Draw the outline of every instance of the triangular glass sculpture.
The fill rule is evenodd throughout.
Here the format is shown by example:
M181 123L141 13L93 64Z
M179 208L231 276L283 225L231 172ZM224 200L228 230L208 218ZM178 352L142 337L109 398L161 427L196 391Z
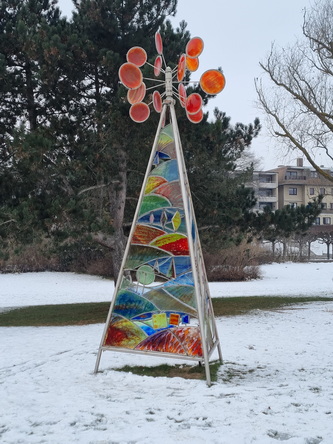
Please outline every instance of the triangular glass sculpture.
M199 361L205 364L207 384L210 385L209 359L216 347L222 362L222 357L198 234L173 103L164 103L158 128L133 223L102 339L97 359L95 372L98 368L102 351L109 350L138 353L146 353ZM170 123L163 127L167 111L170 111Z

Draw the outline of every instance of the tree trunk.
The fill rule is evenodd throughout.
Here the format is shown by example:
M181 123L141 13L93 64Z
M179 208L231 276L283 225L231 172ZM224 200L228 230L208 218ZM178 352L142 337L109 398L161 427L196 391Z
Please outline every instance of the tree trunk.
M113 237L112 257L113 265L113 274L115 281L117 280L121 265L122 260L126 245L126 238L123 231L124 214L127 189L127 164L126 153L120 148L118 149L119 171L116 180L111 183L108 190L109 191L110 213L114 230Z

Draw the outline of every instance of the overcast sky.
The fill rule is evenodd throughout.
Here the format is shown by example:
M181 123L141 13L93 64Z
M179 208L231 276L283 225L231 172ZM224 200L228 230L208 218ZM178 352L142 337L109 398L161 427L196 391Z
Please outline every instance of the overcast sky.
M303 8L310 6L310 0L280 0L275 2L267 0L234 0L230 1L214 0L178 0L178 12L172 22L175 28L181 20L185 20L192 37L199 36L204 40L205 47L200 59L200 66L198 71L192 75L192 79L200 79L200 75L207 69L221 66L226 77L226 87L211 103L209 109L217 107L231 117L232 123L241 122L246 124L251 122L258 116L265 127L265 117L256 107L255 103L256 97L254 86L254 79L262 74L259 63L269 51L272 42L279 46L286 46L293 43L300 34L303 20ZM266 169L273 168L280 164L295 164L296 154L286 158L280 149L269 138L265 137L265 129L262 133L253 143L253 149L256 156L262 158L262 167ZM72 0L59 0L59 6L68 17L72 8Z

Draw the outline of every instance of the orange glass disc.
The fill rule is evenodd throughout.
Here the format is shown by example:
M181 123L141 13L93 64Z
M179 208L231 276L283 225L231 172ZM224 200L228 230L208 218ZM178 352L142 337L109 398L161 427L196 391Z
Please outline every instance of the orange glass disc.
M202 121L203 117L203 112L201 108L197 113L193 114L187 114L188 119L193 123L200 123Z
M160 74L162 65L162 58L161 56L157 56L154 63L154 74L157 78Z
M155 44L157 52L160 56L163 52L163 44L161 36L159 32L156 32L155 35Z
M183 108L185 108L186 104L187 94L185 87L181 82L178 86L178 90L180 103Z
M162 109L162 100L161 95L158 91L154 91L153 96L153 105L156 112L160 113Z
M186 65L186 58L185 54L182 54L180 57L177 70L177 78L178 82L181 82L183 79L185 75Z
M187 56L186 59L186 66L189 71L193 72L197 70L199 66L199 59L197 58L191 58Z
M138 87L140 88L128 90L127 95L127 99L129 103L133 105L133 104L141 102L145 96L146 92L146 87L145 83L143 83Z
M202 52L204 48L204 44L203 40L199 37L194 37L187 43L186 48L186 55L189 57L194 58L199 56Z
M141 123L147 120L150 114L150 110L147 104L142 102L135 104L131 106L129 113L131 118L134 122Z
M135 89L137 88L141 85L143 77L141 72L139 68L135 64L127 62L120 66L118 74L121 81L127 88L131 89Z
M186 103L186 110L189 115L195 114L199 112L202 106L202 99L200 95L196 93L193 93L187 98Z
M200 81L200 85L203 91L209 94L213 95L217 94L222 91L225 86L225 78L223 74L219 71L217 70L209 70L205 72L201 75Z
M126 57L128 62L132 63L138 66L139 67L143 66L146 62L147 60L147 54L145 50L143 48L139 47L132 47L127 53Z

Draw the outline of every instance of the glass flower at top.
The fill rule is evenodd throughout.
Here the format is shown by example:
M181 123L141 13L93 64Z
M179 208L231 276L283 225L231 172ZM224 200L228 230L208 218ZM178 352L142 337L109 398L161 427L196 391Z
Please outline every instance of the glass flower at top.
M119 77L121 82L128 90L127 95L127 99L131 106L129 112L131 119L138 123L142 123L147 120L150 114L150 105L152 105L154 110L159 113L162 111L164 100L167 99L164 103L170 103L170 98L174 98L178 99L181 106L185 109L188 119L193 123L198 123L202 121L204 115L202 110L203 102L200 93L193 93L188 96L185 86L183 82L187 71L194 72L198 70L199 66L199 57L203 51L204 47L204 41L199 37L195 37L189 40L186 46L184 53L180 55L178 62L175 68L172 70L166 66L163 51L163 41L160 33L156 31L155 38L155 44L157 55L153 65L149 64L146 51L138 45L129 49L126 55L127 62L121 65L119 69ZM204 72L201 76L199 83L200 87L206 94L215 95L222 91L225 86L225 78L222 72L216 69L212 69ZM140 68L147 64L152 67L155 78L144 78ZM145 80L154 82L152 87L147 88ZM147 94L148 89L156 89L152 94ZM165 78L157 79L163 74ZM150 99L150 103L145 103ZM178 83L177 87L173 85Z

